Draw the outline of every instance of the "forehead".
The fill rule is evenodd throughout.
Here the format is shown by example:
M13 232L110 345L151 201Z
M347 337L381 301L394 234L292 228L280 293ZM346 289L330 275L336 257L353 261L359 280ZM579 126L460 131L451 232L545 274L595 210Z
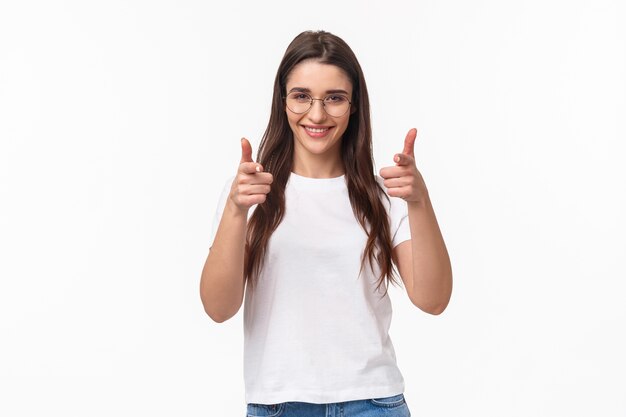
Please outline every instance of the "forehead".
M311 60L306 60L296 65L287 77L286 87L288 91L294 88L302 88L310 90L313 94L319 94L334 90L344 90L351 94L352 90L352 84L349 78L345 72L335 65L325 64Z

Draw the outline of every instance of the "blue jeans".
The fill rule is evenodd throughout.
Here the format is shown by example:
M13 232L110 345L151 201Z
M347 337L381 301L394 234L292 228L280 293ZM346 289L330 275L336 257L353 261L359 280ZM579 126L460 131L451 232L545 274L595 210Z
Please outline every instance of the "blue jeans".
M247 403L247 412L246 417L377 417L381 416L392 417L410 417L411 414L403 394L398 394L389 397L359 400L335 403L318 404L303 402L287 402L269 405L252 403Z

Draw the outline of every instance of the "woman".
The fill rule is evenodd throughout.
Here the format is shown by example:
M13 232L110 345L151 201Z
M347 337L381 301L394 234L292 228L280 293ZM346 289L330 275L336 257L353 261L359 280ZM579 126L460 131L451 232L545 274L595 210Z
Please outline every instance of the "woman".
M395 352L388 334L392 312L387 286L394 281L395 263L413 304L430 314L440 314L449 302L452 285L451 265L424 182L416 167L413 150L417 130L411 129L406 136L403 152L394 156L396 165L380 169L380 177L374 174L368 93L361 68L352 50L342 39L325 31L304 32L297 36L288 47L278 69L274 87L271 115L254 163L250 143L242 138L242 156L237 174L226 181L214 219L212 245L202 273L200 291L205 311L216 323L225 321L238 312L245 294L244 317L244 372L248 415L295 417L335 415L348 417L367 416L411 416L404 395L404 380L396 364Z

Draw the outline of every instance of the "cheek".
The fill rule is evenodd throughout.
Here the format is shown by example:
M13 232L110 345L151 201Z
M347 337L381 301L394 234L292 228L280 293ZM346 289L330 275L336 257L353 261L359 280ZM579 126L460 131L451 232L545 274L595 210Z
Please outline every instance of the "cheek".
M350 119L345 119L340 123L342 134L347 129L348 125L348 120Z
M285 113L289 122L291 123L295 123L300 120L302 115L295 114L290 111L286 110L285 109Z
M288 123L291 130L294 134L296 134L298 129L299 129L299 118L296 118L292 116L290 117L288 114Z
M292 117L288 118L289 125L293 128L296 128L298 123L297 124L298 120L297 120Z

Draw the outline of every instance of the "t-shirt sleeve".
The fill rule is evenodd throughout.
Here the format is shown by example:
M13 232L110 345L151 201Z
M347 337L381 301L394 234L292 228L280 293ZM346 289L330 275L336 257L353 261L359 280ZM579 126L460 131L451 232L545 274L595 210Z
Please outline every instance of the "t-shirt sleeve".
M211 248L213 244L222 216L228 197L230 193L231 186L235 176L233 175L228 178L225 183L219 196L217 206L214 214L209 244L209 248Z
M407 240L411 240L410 227L408 215L408 205L405 201L397 197L390 197L391 203L390 216L392 235L392 248L395 248L399 244Z

